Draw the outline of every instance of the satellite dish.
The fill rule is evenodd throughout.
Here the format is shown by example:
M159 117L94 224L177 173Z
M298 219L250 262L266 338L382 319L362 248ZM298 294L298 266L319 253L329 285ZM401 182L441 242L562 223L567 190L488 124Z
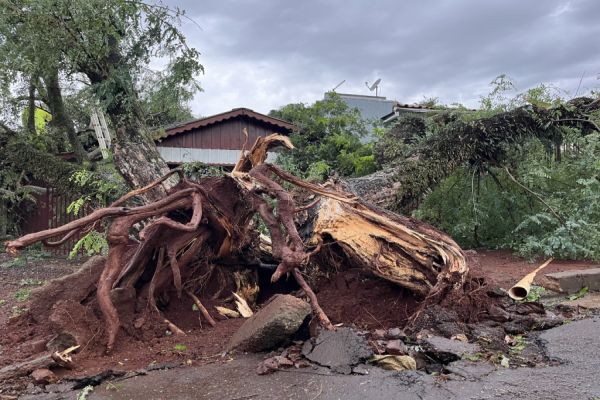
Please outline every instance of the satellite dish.
M365 84L371 92L375 90L376 94L376 96L378 95L378 91L379 85L381 81L381 78L379 78L371 85L370 86L368 82L365 82Z

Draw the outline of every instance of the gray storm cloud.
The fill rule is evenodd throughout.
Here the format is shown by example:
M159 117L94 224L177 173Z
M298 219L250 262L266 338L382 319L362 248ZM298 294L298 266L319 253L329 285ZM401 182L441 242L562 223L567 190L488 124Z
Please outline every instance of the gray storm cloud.
M524 1L511 0L393 1L279 1L271 0L249 1L183 1L169 0L165 4L183 9L200 26L183 19L183 29L190 43L201 51L206 74L200 78L205 91L197 95L193 103L194 114L207 115L242 106L265 112L291 102L311 102L322 97L323 93L345 79L340 91L367 94L364 82L382 77L382 95L405 102L415 102L425 97L438 97L444 103L460 102L472 107L477 105L480 97L489 90L488 84L498 74L507 74L516 81L518 89L523 90L541 83L554 84L574 95L584 74L579 94L600 86L600 0L567 1L540 0Z

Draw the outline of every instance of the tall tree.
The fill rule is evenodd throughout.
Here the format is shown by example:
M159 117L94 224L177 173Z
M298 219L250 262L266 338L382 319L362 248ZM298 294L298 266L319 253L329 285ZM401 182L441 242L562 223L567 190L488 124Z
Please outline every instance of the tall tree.
M203 70L198 60L199 53L186 45L185 38L178 27L183 11L171 9L161 4L150 5L134 0L0 0L0 59L3 79L29 79L36 84L37 92L53 114L53 123L67 139L81 161L83 156L71 116L64 104L63 92L66 84L71 91L85 89L89 95L89 104L106 110L116 134L114 161L119 171L131 186L143 186L161 176L167 169L165 162L160 158L146 125L138 94L140 78L151 60L157 57L169 61L164 75L171 86L194 89L196 75Z

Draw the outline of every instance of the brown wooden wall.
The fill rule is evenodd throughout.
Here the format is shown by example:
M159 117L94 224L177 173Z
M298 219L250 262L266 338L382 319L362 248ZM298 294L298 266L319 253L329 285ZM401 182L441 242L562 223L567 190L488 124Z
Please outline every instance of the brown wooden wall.
M21 225L21 234L27 234L58 227L68 223L84 215L77 215L67 213L67 208L71 202L75 200L75 197L57 193L53 188L47 188L46 194L34 195L36 202L36 208L31 212L26 215ZM83 235L79 234L71 238L60 246L56 247L47 248L45 249L54 253L54 254L66 256L70 253L75 244ZM84 252L82 248L78 253L83 256ZM60 237L51 239L51 241L60 239Z
M272 133L278 133L283 130L277 129L270 125L244 116L239 117L219 122L205 127L201 127L193 130L162 139L157 145L163 147L174 147L208 149L224 149L241 150L243 146L245 139L242 128L246 128L248 132L248 148L253 145L256 139L260 136L265 136Z

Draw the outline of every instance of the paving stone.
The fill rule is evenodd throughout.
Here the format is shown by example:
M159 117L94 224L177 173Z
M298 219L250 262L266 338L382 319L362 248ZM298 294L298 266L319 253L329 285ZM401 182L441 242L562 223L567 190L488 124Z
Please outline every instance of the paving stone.
M564 271L563 272L551 273L544 275L551 280L557 282L563 292L570 294L575 293L584 287L588 287L591 290L600 290L600 268L591 268L593 269Z
M339 328L335 331L322 331L315 340L314 347L311 349L307 346L303 348L305 357L317 364L331 368L335 372L346 374L352 373L352 367L371 357L373 353L365 338L350 328L345 327Z

